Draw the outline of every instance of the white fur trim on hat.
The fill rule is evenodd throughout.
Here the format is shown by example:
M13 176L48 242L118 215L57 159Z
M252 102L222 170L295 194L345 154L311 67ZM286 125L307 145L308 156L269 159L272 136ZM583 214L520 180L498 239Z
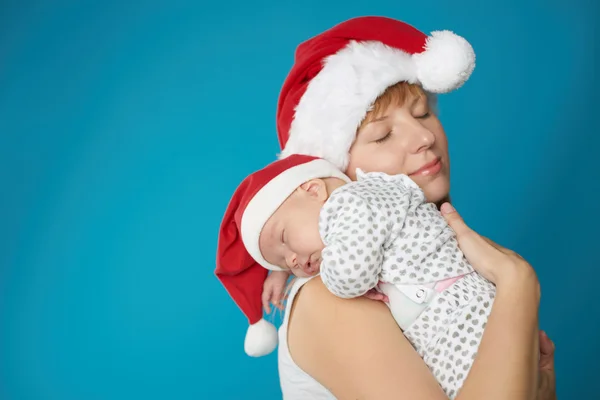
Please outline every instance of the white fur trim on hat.
M317 159L291 167L274 178L258 191L256 195L251 199L243 213L241 221L241 236L245 247L254 260L267 269L278 271L283 269L266 261L260 252L259 243L260 234L265 224L272 215L291 194L302 184L312 179L332 177L339 178L347 182L352 181L347 176L331 163L322 159Z
M276 327L264 319L261 319L256 323L249 326L245 337L244 348L247 355L254 357L260 357L271 353L276 347L278 343L278 336Z
M460 87L469 77L475 66L475 57L473 49L466 40L448 31L433 32L427 40L423 53L412 55L377 41L351 42L337 53L325 58L323 68L309 83L295 110L295 115L290 127L289 138L279 157L284 158L292 154L303 154L324 158L343 170L347 167L350 149L358 128L375 101L389 87L401 81L421 84L426 91L434 93L443 93Z

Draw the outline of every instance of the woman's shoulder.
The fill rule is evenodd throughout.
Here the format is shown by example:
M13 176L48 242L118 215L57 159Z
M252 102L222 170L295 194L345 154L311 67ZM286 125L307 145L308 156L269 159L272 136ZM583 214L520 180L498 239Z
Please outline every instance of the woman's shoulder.
M287 338L289 351L296 365L330 391L337 397L351 397L358 393L372 394L374 398L398 398L397 394L402 390L408 394L426 391L431 394L430 399L439 399L439 387L424 363L402 333L386 305L381 302L364 298L342 299L331 294L320 279L311 279L302 286L297 294L289 317L288 334ZM382 391L392 394L392 397L380 395ZM397 379L400 372L403 379Z
M295 301L300 307L310 307L310 306L323 303L323 305L334 305L337 307L350 308L355 309L355 307L364 307L384 310L388 310L387 306L382 302L370 300L365 297L360 297L347 299L336 296L329 291L318 275L303 282L298 290ZM315 313L311 312L311 315L319 314L319 312Z
M332 294L326 287L321 279L311 279L302 285L295 297L290 313L290 324L289 329L291 334L295 331L304 331L313 332L317 331L322 335L321 339L328 336L334 336L339 329L346 329L348 324L359 324L366 321L375 322L379 320L394 322L393 318L386 305L382 302L371 300L363 297L350 299L342 299ZM396 324L394 329L399 330Z
M303 283L296 294L292 308L292 312L295 320L302 320L302 322L318 321L329 313L334 308L341 312L348 310L355 312L359 312L364 307L369 308L386 310L384 303L372 302L365 298L344 299L336 296L329 291L323 282L318 276Z
M366 326L384 329L398 333L399 338L403 336L385 303L363 298L344 299L336 296L329 291L321 279L310 279L300 287L290 308L288 328L288 340L291 356L302 364L302 358L309 357L303 361L311 363L310 354L318 354L322 351L330 351L326 354L334 355L337 348L344 349L345 343L355 340L354 335L358 332L357 328ZM319 362L324 358L319 355Z

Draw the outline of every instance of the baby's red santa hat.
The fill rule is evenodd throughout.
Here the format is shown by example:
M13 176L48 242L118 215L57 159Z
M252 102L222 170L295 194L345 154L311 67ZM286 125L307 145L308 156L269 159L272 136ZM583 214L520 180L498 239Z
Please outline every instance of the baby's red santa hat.
M295 62L282 88L279 99L277 114L277 128L281 150L280 159L293 154L306 154L327 159L343 171L347 167L349 150L354 141L357 129L376 99L389 87L402 81L421 85L425 91L432 93L444 93L459 88L470 76L475 66L475 54L470 44L463 38L449 31L435 31L428 35L401 21L383 17L359 17L344 22L302 43L296 50Z
M266 261L259 248L259 237L264 225L281 204L300 186L311 179L336 177L349 182L349 178L331 163L311 156L299 155L292 155L282 160L279 160L248 176L235 191L222 221L219 234L215 273L233 299L248 319L250 325L246 334L244 347L247 354L256 357L268 354L274 350L278 341L277 331L274 326L263 318L261 296L264 282L270 269L275 271L283 269Z

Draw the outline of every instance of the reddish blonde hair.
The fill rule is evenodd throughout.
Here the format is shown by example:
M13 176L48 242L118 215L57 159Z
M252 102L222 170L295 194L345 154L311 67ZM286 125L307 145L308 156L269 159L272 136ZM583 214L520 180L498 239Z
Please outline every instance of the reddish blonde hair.
M419 85L415 84L411 84L404 81L401 81L387 88L375 101L372 107L366 115L358 129L362 128L364 125L377 118L392 104L399 107L403 105L406 100L410 95L421 98L422 97L427 98L427 95Z

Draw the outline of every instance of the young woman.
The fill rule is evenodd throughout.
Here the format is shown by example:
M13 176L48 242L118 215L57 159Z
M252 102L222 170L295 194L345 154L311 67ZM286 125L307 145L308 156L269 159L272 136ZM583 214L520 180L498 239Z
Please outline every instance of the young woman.
M531 266L516 254L480 236L467 227L449 203L450 167L446 135L435 113L435 94L457 89L468 79L474 67L475 56L468 42L448 31L435 32L428 36L400 21L379 17L362 17L346 21L298 46L294 65L282 88L278 108L278 133L283 157L296 153L322 157L335 164L354 180L356 169L408 175L422 188L428 200L437 204L457 234L461 248L473 267L497 286L497 293L480 347L464 385L455 399L555 399L553 344L545 334L538 332L539 283ZM284 322L279 332L279 370L284 399L442 399L447 398L422 360L406 339L383 303L366 299L343 300L332 295L318 278L301 278L293 283L288 298Z

